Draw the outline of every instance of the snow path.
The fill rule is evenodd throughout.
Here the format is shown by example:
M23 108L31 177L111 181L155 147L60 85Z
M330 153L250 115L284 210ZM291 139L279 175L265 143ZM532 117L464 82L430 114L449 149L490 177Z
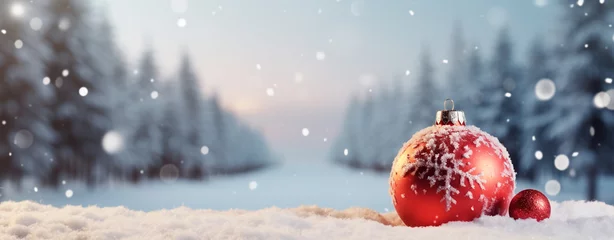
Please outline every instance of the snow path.
M304 205L314 205L341 210L353 207L364 207L380 212L394 211L391 199L388 192L388 174L375 174L368 172L355 171L338 166L321 163L290 163L254 173L225 177L215 177L203 182L178 181L173 183L151 182L135 185L123 183L92 189L88 189L69 181L57 191L42 188L33 183L23 183L23 191L17 192L7 185L2 189L3 201L11 200L16 201L29 200L58 207L73 205L108 207L121 206L134 210L147 211L176 208L182 206L198 209L229 210L234 209L257 210L271 207L292 208ZM585 185L571 182L562 184L561 193L555 197L547 196L553 201L581 200L584 195L576 191ZM516 192L529 187L535 188L544 192L544 185L532 186L517 180ZM611 185L602 184L602 193L610 192ZM67 199L65 192L69 189L73 191L73 196ZM257 183L256 189L250 190L250 184L253 181Z
M27 201L21 202L4 202L0 204L0 240L19 239L146 239L150 240L175 239L187 240L206 239L370 239L496 239L501 240L518 239L610 239L614 234L614 207L598 202L564 202L560 204L553 202L553 213L552 218L539 223L529 220L515 221L508 217L484 217L473 222L451 223L440 227L418 228L384 225L379 222L359 218L379 219L383 221L394 221L394 214L388 214L384 219L376 213L365 209L355 209L342 212L314 207L304 207L292 209L269 208L255 211L239 210L220 211L206 210L195 210L183 207L173 209L146 212L130 210L123 207L110 207L106 208L70 206L59 208Z

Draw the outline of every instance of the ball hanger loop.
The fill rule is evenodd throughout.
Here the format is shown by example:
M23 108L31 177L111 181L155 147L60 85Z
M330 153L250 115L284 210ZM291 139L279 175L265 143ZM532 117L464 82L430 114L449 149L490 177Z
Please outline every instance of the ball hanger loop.
M448 105L451 104L451 109L449 110L454 110L454 102L453 100L448 98L449 99L445 99L444 104L444 110L448 111L446 110L448 110Z

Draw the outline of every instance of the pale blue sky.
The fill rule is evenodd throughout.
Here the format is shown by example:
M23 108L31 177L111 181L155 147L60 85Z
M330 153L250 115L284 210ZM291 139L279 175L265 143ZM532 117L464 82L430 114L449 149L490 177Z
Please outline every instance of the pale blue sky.
M369 80L380 81L403 75L407 69L412 73L404 79L410 82L417 74L416 59L423 45L431 48L438 75L444 72L446 66L442 62L450 51L450 35L455 22L462 24L466 40L473 48L476 44L486 57L496 37L498 26L508 24L515 44L516 59L522 61L527 52L527 44L538 35L547 38L556 37L560 6L553 0L537 0L547 5L539 7L535 0L412 0L210 0L188 0L186 9L184 0L107 0L109 13L116 30L117 40L130 62L135 63L142 51L150 44L155 50L158 63L165 77L171 77L177 67L182 51L188 51L192 57L204 91L218 90L225 105L243 117L248 123L262 131L276 151L289 160L304 161L322 161L328 154L328 149L341 125L345 105L350 95L360 89L369 89ZM305 138L301 133L301 128L308 128L311 134ZM178 18L186 19L186 27L178 27ZM315 59L317 51L325 54L324 60ZM274 96L267 96L267 88L274 88ZM303 77L301 82L296 81L297 72ZM439 96L433 101L440 101L445 96Z

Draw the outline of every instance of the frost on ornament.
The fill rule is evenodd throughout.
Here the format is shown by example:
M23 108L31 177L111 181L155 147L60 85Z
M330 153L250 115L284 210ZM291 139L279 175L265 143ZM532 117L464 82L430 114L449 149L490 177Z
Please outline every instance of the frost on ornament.
M418 139L411 144L405 146L399 151L403 152L407 148L415 149L426 148L414 152L414 156L407 155L406 157L416 159L403 165L402 172L404 176L413 175L421 179L426 179L429 183L429 187L421 190L419 185L412 184L411 189L416 195L419 191L425 193L433 188L436 193L444 192L440 201L444 203L446 211L450 211L453 205L457 203L457 195L473 199L478 194L477 198L483 205L482 211L489 211L495 204L493 200L480 193L485 190L486 179L483 172L476 172L477 166L472 166L468 159L473 155L472 146L479 147L483 145L493 149L499 159L506 159L500 176L515 179L515 173L509 159L509 155L505 149L501 148L498 140L490 135L484 134L476 126L431 126L416 133L412 139ZM466 192L461 192L459 188L468 187ZM503 184L497 183L495 193ZM440 139L450 139L448 144Z

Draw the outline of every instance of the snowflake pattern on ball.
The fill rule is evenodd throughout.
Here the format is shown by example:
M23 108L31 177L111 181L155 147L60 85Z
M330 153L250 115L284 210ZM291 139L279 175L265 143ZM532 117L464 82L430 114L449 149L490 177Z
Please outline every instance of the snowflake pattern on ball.
M458 177L460 178L460 187L464 187L468 184L471 189L479 188L484 191L486 181L483 177L483 173L478 173L474 167L464 170L469 164L462 159L470 158L473 153L471 149L468 145L461 146L461 140L470 135L475 137L473 144L477 147L485 145L493 149L500 159L506 159L501 176L515 178L515 173L512 165L506 150L501 148L499 141L495 138L483 132L478 128L474 126L431 126L420 131L413 135L422 138L415 142L421 142L425 143L425 151L417 151L415 156L405 156L408 158L413 157L415 161L404 164L402 171L404 175L414 175L418 174L418 178L428 180L430 187L437 186L436 193L444 192L441 202L445 203L446 211L450 210L453 204L457 202L454 196L461 194L459 190L452 185L452 181ZM478 201L483 203L482 211L490 211L489 199L480 193ZM467 191L463 196L473 199L474 195L471 191ZM442 139L448 137L451 144L449 145L444 142L438 142L437 139ZM418 193L417 185L413 184L410 189L416 194ZM408 141L400 151L403 152L405 148L410 147ZM456 158L458 150L461 158ZM426 177L427 172L434 173ZM435 152L444 152L444 154L438 154ZM424 170L418 173L419 168ZM497 189L501 186L498 182ZM421 191L426 193L426 188Z

